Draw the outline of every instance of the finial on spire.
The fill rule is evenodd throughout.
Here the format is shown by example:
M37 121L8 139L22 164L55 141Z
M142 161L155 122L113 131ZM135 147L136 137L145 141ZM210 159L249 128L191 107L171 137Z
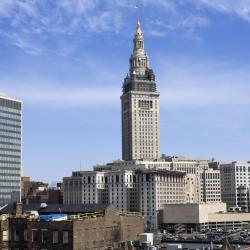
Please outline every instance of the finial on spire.
M137 21L136 30L136 34L141 35L142 35L142 33L139 20Z
M135 4L134 8L135 8L137 16L137 21L139 24L139 8L138 4Z

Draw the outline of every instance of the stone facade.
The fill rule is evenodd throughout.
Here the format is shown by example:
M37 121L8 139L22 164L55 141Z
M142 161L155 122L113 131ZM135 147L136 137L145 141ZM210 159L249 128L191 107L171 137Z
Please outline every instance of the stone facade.
M221 202L221 193L220 174L219 170L211 166L212 160L206 159L187 159L183 157L165 157L165 159L171 162L171 170L182 171L186 173L186 203L198 203Z
M208 169L206 169L200 172L200 183L199 187L200 191L200 203L205 202L203 203L217 202L221 202L221 187L220 174L220 170Z
M129 169L131 170L122 169L115 171L105 171L101 172L93 171L87 171L73 172L71 177L66 177L63 179L64 189L64 204L72 204L111 203L113 204L122 211L128 211L132 212L136 211L142 213L146 225L148 229L153 229L157 228L157 211L163 204L170 203L185 203L186 199L185 190L185 173L181 172L164 170L157 170L141 168L137 169Z
M250 163L233 162L228 164L220 164L221 183L222 201L227 203L228 208L233 207L241 207L244 212L250 212Z
M149 67L149 60L144 48L144 41L139 22L138 22L134 38L134 48L133 53L130 58L130 72L124 80L123 89L123 95L121 96L122 116L122 156L123 160L146 159L158 159L160 156L160 146L159 101L159 94L156 90L155 76L153 72Z

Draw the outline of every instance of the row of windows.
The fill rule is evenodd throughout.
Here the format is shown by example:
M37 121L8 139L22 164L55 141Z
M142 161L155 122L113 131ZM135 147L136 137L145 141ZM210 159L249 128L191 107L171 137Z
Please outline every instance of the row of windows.
M11 199L11 195L9 194L0 194L0 199Z
M250 172L250 166L236 166L234 169L234 166L227 166L225 167L221 170L225 173L234 173L235 171L239 172L238 171L242 172L243 170L243 172L247 171Z
M21 114L21 110L17 109L10 108L6 107L0 106L0 111L5 111L16 114Z
M20 157L16 158L15 156L15 158L12 156L8 157L0 156L0 161L9 162L13 162L20 163Z
M19 114L13 114L5 113L0 111L0 116L2 117L14 119L20 120L21 119L21 115Z
M8 188L4 189L6 188L1 188L1 193L7 193L18 192L21 191L17 188Z
M21 134L19 133L10 132L0 131L0 136L4 136L11 137L21 138Z
M0 186L1 188L4 187L14 187L19 188L20 185L18 184L20 184L19 179L19 178L14 182L8 180L10 179L5 179L9 181L7 182L1 182L1 179L0 182ZM2 189L1 190L2 193Z
M48 242L49 235L50 235L47 229L42 229L41 232L41 242L44 243L44 244ZM67 231L63 231L62 234L62 243L64 244L68 244L69 242L69 232ZM59 232L57 231L52 231L52 242L53 244L57 244L59 241ZM32 229L32 242L38 242L39 237L38 236L39 231L36 229Z
M14 121L5 119L1 119L0 117L0 123L12 125L19 126L21 126L21 121Z
M146 67L147 65L147 61L146 59L138 58L134 58L133 62L132 60L131 63L133 67ZM140 43L142 43L142 41L138 41L137 46L138 48L142 48L142 44L140 47Z
M16 175L20 174L20 170L10 169L1 169L0 167L0 175L3 174L16 174Z
M19 127L14 127L9 125L9 126L1 124L0 125L0 129L2 130L13 131L17 132L21 132L21 128Z
M19 150L21 150L21 145L13 145L5 144L0 142L0 153L2 149Z
M203 179L205 177L211 179L220 179L220 174L218 173L202 173L201 176Z
M153 102L148 100L139 100L138 103L139 108L146 109L151 109L153 106Z
M21 144L21 140L19 139L6 138L0 137L0 142L13 143L17 144Z
M14 230L13 235L12 237L9 237L9 233L8 230L6 230L2 231L2 241L8 241L10 240L15 241L19 241L22 239L23 241L27 241L28 239L28 233L27 229L21 231L17 230ZM41 229L41 237L39 237L39 231L36 229L32 229L32 238L31 238L33 243L38 242L39 238L41 239L41 243L45 244L48 243L50 235L51 235L47 229ZM60 232L56 231L52 231L52 239L52 243L55 244L59 243L59 240ZM63 231L62 234L62 243L64 244L68 244L69 242L69 232L67 231ZM23 235L20 234L22 233Z
M21 156L21 152L19 151L15 151L1 150L0 148L0 155L6 155L15 156L19 156L20 157Z
M0 169L1 167L8 168L20 168L21 166L21 164L11 163L4 163L0 162Z

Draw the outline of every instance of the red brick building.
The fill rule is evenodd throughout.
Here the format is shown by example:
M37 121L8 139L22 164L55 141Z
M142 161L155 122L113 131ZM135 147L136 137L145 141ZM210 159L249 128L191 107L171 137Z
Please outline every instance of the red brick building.
M125 213L121 213L112 205L99 204L91 205L74 205L48 204L47 207L38 209L39 215L58 213L59 209L64 214L68 214L68 219L61 221L40 221L29 215L28 215L35 207L24 205L20 214L21 208L17 209L13 206L9 205L4 208L0 211L1 216L0 249L17 249L21 250L30 249L58 249L73 250L96 249L103 250L109 247L116 247L122 242L133 241L138 240L138 235L144 231L144 225L142 217L137 214ZM16 211L19 211L16 215Z

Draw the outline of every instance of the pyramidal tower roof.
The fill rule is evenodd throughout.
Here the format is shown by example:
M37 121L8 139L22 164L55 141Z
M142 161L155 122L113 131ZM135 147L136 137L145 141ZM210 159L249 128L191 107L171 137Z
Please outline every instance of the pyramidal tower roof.
M142 35L142 33L139 20L137 21L136 30L136 35Z

